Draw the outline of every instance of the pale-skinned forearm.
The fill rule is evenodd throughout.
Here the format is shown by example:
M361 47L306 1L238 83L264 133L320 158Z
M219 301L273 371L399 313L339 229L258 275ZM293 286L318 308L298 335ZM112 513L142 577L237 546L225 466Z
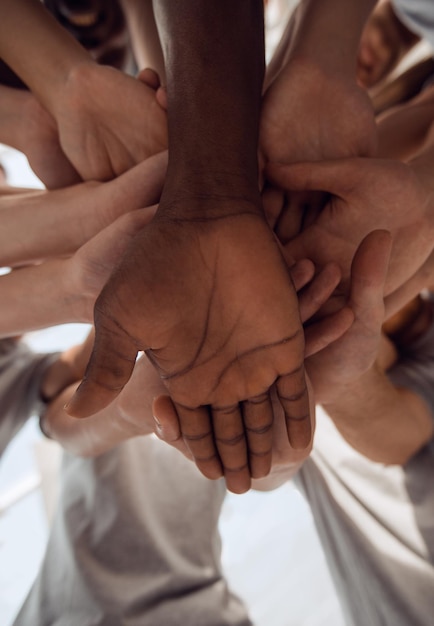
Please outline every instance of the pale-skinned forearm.
M393 158L403 160L414 159L416 154L428 149L433 139L431 131L434 126L434 88L427 89L420 95L409 102L403 104L380 116L378 123L378 133L379 143L377 157L382 158Z
M170 0L163 0L154 3L157 22L164 52L167 81L170 162L166 189L178 181L180 195L227 196L240 196L257 201L257 143L261 92L264 69L263 10L262 0L252 0L234 3L230 0L207 1L197 0L175 3Z
M24 111L27 100L33 97L29 93L23 90L16 89L0 85L0 142L23 152L25 151L21 132Z
M83 62L92 62L91 58L82 46L64 29L60 26L39 0L2 0L0 6L1 13L0 28L0 56L23 81L50 113L54 112L57 95L63 86L73 68Z
M12 194L9 188L5 188L5 192L0 198L0 209L2 228L0 232L0 266L14 266L57 256L71 254L122 214L156 203L159 199L166 166L166 154L162 153L144 161L115 179L105 183L91 181L52 191L34 191L16 189Z
M121 0L121 4L124 10L136 62L140 69L151 68L157 72L163 84L165 84L165 76L164 61L157 29L155 22L152 0Z
M2 223L0 255L0 265L13 267L19 265L73 252L99 230L102 226L89 209L88 203L79 201L75 186L71 188L53 191L37 190L20 190L2 197L0 202ZM91 194L101 183L88 182L79 184L82 191Z
M330 71L335 75L345 76L355 80L356 57L363 28L370 13L376 4L376 0L302 0L298 12L298 26L292 44L291 56L314 63L326 71Z
M395 387L380 368L375 365L353 383L335 391L335 399L323 406L325 410L331 418L341 434L352 447L368 458L378 463L403 465L424 445L429 441L433 434L433 422L428 407L422 399L408 389Z
M68 260L59 259L47 262L41 265L22 268L0 277L0 294L2 302L8 303L7 307L2 305L0 316L0 337L13 336L29 331L70 322L91 322L93 299L73 288L69 279Z

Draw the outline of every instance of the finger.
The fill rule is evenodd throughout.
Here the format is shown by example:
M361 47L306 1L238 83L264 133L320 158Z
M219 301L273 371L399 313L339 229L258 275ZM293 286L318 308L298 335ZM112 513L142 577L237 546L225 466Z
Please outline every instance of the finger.
M268 392L261 395L247 400L242 404L244 424L247 440L249 460L250 472L252 478L261 478L267 476L271 470L272 454L273 418L273 413L271 401Z
M400 287L386 297L385 301L386 309L386 319L392 316L400 310L409 302L414 298L428 285L434 283L434 253L432 253L425 263L419 269L415 274Z
M262 192L262 204L267 222L273 231L277 223L285 201L283 191L266 183Z
M162 86L161 86L157 89L156 94L156 98L158 103L163 109L167 111L168 105L166 88Z
M301 321L304 323L319 311L319 310L332 294L336 287L338 286L341 279L341 271L338 263L330 262L317 274L306 288L298 296Z
M227 487L231 491L235 493L243 493L249 489L251 484L249 463L248 459L246 438L239 403L233 405L221 407L215 406L211 407L214 433L216 445L222 465Z
M298 232L297 234L305 230L314 223L327 203L328 199L330 198L330 194L316 191L292 191L287 193L287 203L286 212L292 212L299 216L298 220L299 220ZM282 223L282 228L285 226Z
M197 466L204 476L210 479L215 479L220 478L223 474L222 466L214 440L214 434L209 411L207 407L192 408L181 405L178 402L173 404L178 416L183 439Z
M305 378L304 365L302 365L292 372L279 378L276 383L277 395L284 411L289 442L294 449L305 449L310 444L312 433L308 393Z
M285 201L274 228L276 234L280 242L284 245L289 241L296 237L301 231L303 227L304 205L293 201L294 197L293 192L289 195L285 193L284 197Z
M69 415L80 418L87 417L94 414L108 406L119 394L130 378L135 364L138 351L137 347L125 331L112 319L95 307L95 340L92 352L83 380L71 400L65 408Z
M305 357L307 358L317 353L344 335L350 328L354 321L354 313L349 307L345 307L338 311L305 328Z
M337 195L341 195L353 188L358 180L363 176L362 167L365 159L357 158L349 158L345 159L337 159L330 161L321 161L288 165L273 163L269 163L266 168L266 174L270 181L284 189L292 191L319 191L328 192Z
M378 306L383 300L385 282L387 277L387 273L392 243L392 239L390 233L384 230L378 230L372 232L366 236L358 248L354 257L351 268L351 291L350 302L357 315L357 311L366 311L367 315L371 311L375 311Z
M138 73L137 78L149 87L155 90L159 88L161 84L160 79L158 73L154 70L150 68L145 68Z
M289 272L296 291L300 291L304 287L314 278L315 272L315 266L311 260L307 259L302 259L295 263L289 268Z

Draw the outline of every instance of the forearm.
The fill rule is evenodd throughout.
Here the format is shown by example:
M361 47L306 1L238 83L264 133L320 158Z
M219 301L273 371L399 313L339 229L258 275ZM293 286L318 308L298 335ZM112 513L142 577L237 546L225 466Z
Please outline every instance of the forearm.
M425 226L428 232L433 232L434 228L434 179L432 174L434 165L434 123L429 130L424 145L419 153L407 162L410 168L420 183L426 194L425 210L426 222Z
M152 433L150 428L141 428L121 418L115 402L104 410L86 419L82 420L69 416L64 409L65 404L70 400L78 384L77 383L68 387L51 402L41 422L41 426L45 434L59 443L67 451L78 456L87 457L94 457L104 453L123 442L133 437Z
M378 463L403 465L424 445L429 441L433 434L433 420L428 408L421 398L406 388L396 388L378 366L374 365L355 382L335 391L333 400L323 406L343 437L357 451L372 460Z
M39 0L2 0L0 6L1 11L0 30L0 56L26 84L48 111L53 113L56 96L62 88L70 73L74 67L83 62L91 62L91 58L87 53L66 30L62 28L45 8Z
M78 289L74 291L70 280L67 260L54 260L37 266L31 266L16 270L0 277L0 293L2 304L0 315L0 337L14 336L29 331L69 322L91 322L92 304L87 296L80 293Z
M258 202L257 162L257 148L260 102L264 68L263 13L262 0L235 2L228 0L189 0L180 4L168 0L154 3L157 23L163 47L167 79L169 142L170 157L166 189L176 187L180 196L202 196L207 199L235 196Z
M0 266L14 266L62 255L70 255L121 215L156 203L160 196L166 168L166 154L161 153L144 161L113 180L105 183L91 181L52 191L18 190L7 188L0 198L0 211L2 227L0 233Z
M23 122L23 116L27 100L33 96L24 90L7 87L0 85L0 142L23 152L24 145L21 131Z
M92 210L88 211L90 198L86 199L86 191L92 198L92 190L101 183L88 182L80 184L84 202L78 202L77 187L53 191L27 190L2 196L0 203L2 226L0 237L0 266L15 266L73 252L101 228L102 224L97 224Z
M293 37L291 57L309 61L322 68L325 72L355 80L355 71L357 54L362 31L369 15L376 3L376 0L303 0L299 6L298 27Z
M163 85L165 82L165 72L163 55L154 16L153 5L152 0L120 0L125 13L132 44L135 60L139 69L150 68L157 72Z
M430 132L434 125L434 88L429 88L422 95L380 116L378 123L378 129L379 147L377 155L380 158L392 158L402 160L407 160L412 158L425 147L430 147Z

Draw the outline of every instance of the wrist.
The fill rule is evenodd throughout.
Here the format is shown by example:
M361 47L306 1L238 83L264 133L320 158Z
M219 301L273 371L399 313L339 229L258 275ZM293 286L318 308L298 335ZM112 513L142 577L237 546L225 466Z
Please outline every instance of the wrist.
M170 213L171 206L176 206L176 215L198 215L205 218L241 212L246 213L262 214L262 207L258 184L256 176L248 176L245 172L225 171L207 168L198 168L193 171L189 171L185 168L169 168L157 214L161 216L165 212Z
M24 153L26 145L25 138L25 127L27 120L27 106L29 102L33 97L28 91L6 87L1 87L1 91L0 96L1 100L0 105L1 123L0 142Z
M407 163L410 169L410 170L415 177L422 191L424 199L425 207L426 227L431 230L434 230L434 180L432 175L432 171L434 160L434 148L433 146Z
M323 393L320 397L315 396L318 404L322 406L330 416L337 415L343 412L350 415L352 411L348 412L346 407L350 407L355 403L359 403L362 407L364 403L364 399L368 395L374 384L382 374L376 361L365 371L354 379L341 384L337 383L328 386L327 391Z
M298 19L298 25L293 39L291 57L311 63L331 75L345 77L355 81L356 62L361 35L368 16L376 4L376 0L364 0L357 2L349 2L345 0L302 0L300 7ZM330 20L331 13L336 17Z
M38 98L45 104L48 111L57 119L63 115L66 107L79 107L81 102L87 98L87 94L92 92L94 88L93 79L95 70L98 71L98 66L83 48L74 58L69 58L59 70L52 82L45 101L43 97Z

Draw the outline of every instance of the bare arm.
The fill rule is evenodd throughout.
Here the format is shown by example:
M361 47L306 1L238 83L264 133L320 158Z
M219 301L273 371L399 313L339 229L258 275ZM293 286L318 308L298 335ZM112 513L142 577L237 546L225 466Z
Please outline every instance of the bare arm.
M152 0L120 0L124 10L132 43L133 50L137 66L141 69L150 68L157 72L163 84L165 84L165 71L163 54L154 15L153 3Z
M70 187L53 191L35 191L14 189L14 194L7 191L0 198L1 229L0 234L0 266L14 266L62 255L71 254L100 231L124 213L157 203L160 195L166 169L167 154L161 153L138 165L114 180L106 183L92 182L80 183Z
M434 126L434 86L430 86L413 99L386 112L379 117L378 124L379 147L377 156L381 158L393 158L406 161L412 158L423 149L431 130Z
M336 387L335 398L324 404L324 408L331 418L342 435L353 448L373 461L386 464L404 464L424 445L431 439L434 433L433 421L429 408L420 396L408 389L394 387L381 367L375 364L357 380L342 388Z
M121 217L84 245L71 258L51 260L38 265L23 267L0 277L0 292L2 301L7 302L9 306L2 306L0 313L0 336L13 336L31 330L69 322L91 322L94 302L111 271L139 229L150 220L155 208L151 208L130 212Z
M166 115L157 102L152 88L116 69L96 64L87 52L66 30L62 28L38 0L3 0L0 6L2 17L0 28L0 55L21 78L56 121L62 150L79 175L85 180L105 180L115 177L150 156L165 149L167 145L167 132Z
M60 26L39 0L2 0L0 7L2 18L0 22L0 56L18 75L45 107L49 111L54 115L55 109L55 102L58 92L63 88L68 77L73 68L79 64L92 62L91 57L79 43L64 29Z
M32 93L26 90L10 88L0 85L0 142L19 150L25 154L33 171L49 189L64 187L81 181L79 176L63 152L60 145L57 126L55 120L41 105Z
M136 244L105 286L95 306L96 344L85 379L68 408L72 415L86 416L102 409L116 397L131 375L138 350L145 350L161 376L179 411L183 433L204 474L215 479L225 473L229 488L239 492L249 489L251 475L260 477L270 471L272 410L268 391L275 381L288 418L288 435L296 448L309 446L311 431L303 364L304 342L295 293L279 249L263 215L258 188L257 139L264 64L263 20L263 0L239 2L190 0L180 3L162 0L153 4L165 56L169 134L169 164L165 187L155 219L136 239ZM255 321L262 320L260 333Z

